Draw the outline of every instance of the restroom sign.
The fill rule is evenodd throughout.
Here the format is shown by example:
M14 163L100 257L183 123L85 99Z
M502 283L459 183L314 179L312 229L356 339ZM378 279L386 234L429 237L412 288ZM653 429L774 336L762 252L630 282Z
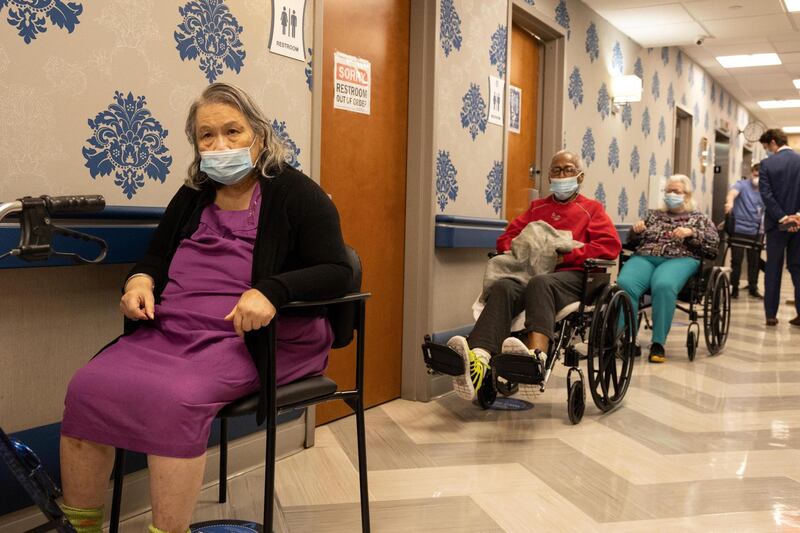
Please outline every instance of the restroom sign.
M352 56L339 52L335 52L334 57L334 108L369 115L371 102L371 63L365 59Z

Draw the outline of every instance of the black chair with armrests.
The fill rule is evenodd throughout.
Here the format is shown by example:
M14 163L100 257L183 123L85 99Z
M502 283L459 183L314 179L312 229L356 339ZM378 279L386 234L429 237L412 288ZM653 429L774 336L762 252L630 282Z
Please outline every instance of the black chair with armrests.
M272 321L268 327L245 334L245 341L251 353L262 353L266 363L260 366L262 390L235 401L222 408L216 416L221 420L220 446L219 503L227 500L227 475L228 419L241 416L255 415L259 423L266 422L265 482L263 523L265 531L271 531L274 511L276 443L277 416L283 413L334 400L343 400L356 414L362 532L370 532L363 394L364 376L364 337L366 300L370 297L370 293L361 292L362 270L359 256L352 248L347 247L348 259L353 270L353 278L347 294L339 298L317 301L291 302L281 307L282 310L324 306L334 334L333 348L342 348L352 343L355 331L356 348L356 385L354 389L339 391L337 383L325 376L311 376L280 386L276 385L275 358L277 347L276 320ZM119 521L125 451L117 448L114 469L114 489L110 522L110 533L117 533ZM262 413L259 409L259 399L264 398Z

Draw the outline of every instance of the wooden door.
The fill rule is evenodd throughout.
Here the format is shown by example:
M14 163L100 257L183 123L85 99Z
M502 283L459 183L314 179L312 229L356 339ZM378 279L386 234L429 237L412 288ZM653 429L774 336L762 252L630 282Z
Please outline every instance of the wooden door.
M539 92L539 44L531 34L516 24L512 24L511 45L510 84L521 89L520 133L508 132L508 168L505 201L505 216L510 221L526 211L530 204L529 189L534 188L542 190L541 175L536 176L533 182L530 172L531 166L541 170L541 165L537 160L537 124Z
M407 134L410 0L326 0L324 5L321 158L321 186L331 195L340 213L345 241L357 250L363 262L363 289L373 294L367 305L366 329L365 404L371 406L399 397L401 389L401 373ZM371 115L364 115L333 108L334 90L333 58L335 50L371 61ZM332 352L327 374L342 387L354 386L355 349L351 347ZM319 406L316 419L319 424L352 413L341 401Z

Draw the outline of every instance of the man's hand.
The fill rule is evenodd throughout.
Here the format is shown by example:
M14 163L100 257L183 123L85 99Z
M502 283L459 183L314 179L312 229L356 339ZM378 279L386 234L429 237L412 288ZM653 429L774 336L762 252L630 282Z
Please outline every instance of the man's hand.
M268 325L275 316L277 311L274 306L265 295L256 289L251 289L244 292L236 305L224 319L232 322L237 335L243 337L245 332L259 329Z
M637 234L639 234L645 231L646 229L645 221L641 220L637 222L632 226L632 231Z
M733 204L729 202L726 202L724 205L724 213L728 215L733 208Z
M680 227L675 229L672 233L672 237L677 240L681 240L690 237L694 236L694 231L690 228L684 227Z
M120 309L124 316L132 320L150 320L154 319L154 304L153 281L149 276L138 276L129 280L125 286L125 291L120 301Z

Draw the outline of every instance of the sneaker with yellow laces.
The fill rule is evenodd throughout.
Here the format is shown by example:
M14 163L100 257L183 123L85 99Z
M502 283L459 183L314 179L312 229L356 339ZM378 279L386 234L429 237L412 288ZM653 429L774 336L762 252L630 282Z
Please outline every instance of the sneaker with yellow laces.
M539 364L540 374L543 375L546 367L547 354L537 349L530 349L519 339L515 337L509 337L502 343L501 353L506 354L510 354L531 356ZM540 394L541 390L540 385L523 383L519 383L518 395L532 402Z
M471 401L475 399L477 392L482 385L489 366L488 361L488 354L481 349L482 354L477 354L469 348L467 341L463 336L454 336L447 342L447 346L461 356L464 363L464 372L462 375L453 377L453 387L458 396L466 400Z

